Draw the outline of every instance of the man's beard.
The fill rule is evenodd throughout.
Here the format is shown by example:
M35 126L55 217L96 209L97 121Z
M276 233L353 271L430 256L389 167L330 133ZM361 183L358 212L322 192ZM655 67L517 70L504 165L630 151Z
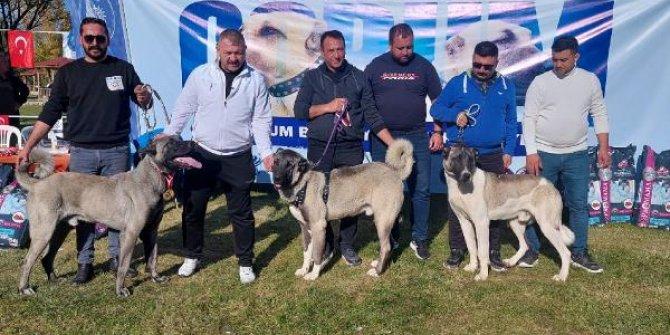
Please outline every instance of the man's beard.
M85 52L88 57L96 61L99 61L105 58L107 53L107 48L97 47L90 47L85 49ZM96 49L100 51L99 55L96 55L91 52L92 50Z
M394 56L392 56L393 60L397 63L401 65L405 65L409 63L414 59L415 55L414 54L410 55L412 56L406 57L406 61L401 58L403 57L397 58Z

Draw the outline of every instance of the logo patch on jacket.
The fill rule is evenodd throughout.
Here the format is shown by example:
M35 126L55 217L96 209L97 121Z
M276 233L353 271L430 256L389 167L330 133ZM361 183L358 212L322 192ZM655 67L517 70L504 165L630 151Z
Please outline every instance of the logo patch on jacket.
M110 77L106 77L106 82L107 86L110 91L117 91L124 90L123 80L123 76L112 76Z

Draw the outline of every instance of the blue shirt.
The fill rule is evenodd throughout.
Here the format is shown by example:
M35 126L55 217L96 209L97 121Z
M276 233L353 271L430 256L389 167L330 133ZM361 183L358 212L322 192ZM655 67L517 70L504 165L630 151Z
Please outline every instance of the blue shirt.
M516 147L517 124L515 84L508 78L498 75L489 82L487 90L483 90L481 86L467 71L449 81L431 108L430 113L435 120L441 121L446 129L447 141L449 145L459 142L459 130L455 123L458 113L469 109L469 124L463 129L462 140L465 145L475 148L481 154L487 154L501 151L506 154L513 155Z

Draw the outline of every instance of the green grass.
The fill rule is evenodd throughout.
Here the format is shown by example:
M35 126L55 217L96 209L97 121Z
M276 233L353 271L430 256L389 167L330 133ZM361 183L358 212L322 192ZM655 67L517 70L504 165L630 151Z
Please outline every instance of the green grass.
M619 334L670 334L670 232L619 225L590 230L591 251L606 269L603 274L595 275L572 269L567 283L557 284L550 277L559 270L557 264L544 255L535 269L516 268L502 274L492 273L487 282L473 282L473 274L442 269L441 262L447 256L445 196L433 197L431 259L418 261L408 246L409 231L405 228L401 250L383 276L377 279L366 276L367 265L377 255L378 245L371 223L362 219L357 243L366 266L349 268L340 259L315 282L308 282L292 275L302 262L299 228L283 203L264 193L254 193L254 207L257 220L256 266L260 271L258 281L246 287L239 283L232 245L232 229L225 219L225 201L220 197L210 203L207 219L205 267L192 278L178 278L176 271L181 263L181 240L180 209L168 209L160 230L159 271L172 277L166 284L153 284L143 272L132 282L134 293L129 299L116 298L112 276L102 271L107 255L104 240L97 243L96 278L85 286L75 287L66 281L49 286L40 265L35 266L31 282L38 289L35 297L19 297L16 291L18 270L26 250L0 252L0 311L3 333L213 333L238 334L425 334L454 333ZM77 270L73 232L56 259L57 272L69 281ZM513 254L512 246L505 242L503 252L505 256ZM134 256L139 259L141 251L139 245Z
M20 114L26 116L35 116L39 115L42 110L43 106L44 105L30 104L24 104L20 109ZM21 121L21 127L23 127L34 124L35 123L35 119L22 118Z

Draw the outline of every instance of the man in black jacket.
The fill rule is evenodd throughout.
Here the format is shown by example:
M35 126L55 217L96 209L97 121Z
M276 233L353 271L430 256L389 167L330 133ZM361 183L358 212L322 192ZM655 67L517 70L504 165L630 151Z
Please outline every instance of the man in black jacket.
M7 56L3 51L0 55L0 115L19 115L19 107L27 101L29 90L26 84L13 73L9 65ZM21 124L19 118L12 118L10 121L10 125L17 127Z
M69 171L107 176L127 171L129 167L130 100L142 107L151 106L151 96L138 77L132 65L125 61L108 55L109 35L105 21L95 18L83 18L80 27L80 39L86 56L60 68L56 74L49 99L45 105L28 140L19 155L19 162L25 160L34 146L46 135L63 113L67 113L67 120L64 134L70 145ZM90 224L78 224L76 228L78 257L78 270L73 281L76 285L86 283L93 278L94 225ZM108 270L115 271L118 265L119 243L119 231L109 229L109 248L110 260Z
M393 140L376 108L371 88L362 71L347 62L345 58L345 42L341 31L333 30L322 33L321 39L321 49L324 61L320 66L307 72L303 80L295 102L294 111L296 117L308 120L308 145L307 156L310 161L319 163L315 168L327 173L336 168L361 164L363 160L364 123L368 124L373 132L388 146ZM357 229L357 217L341 219L339 247L343 258L350 266L358 266L362 262L354 249L353 244ZM332 229L326 229L326 261L331 257L334 245L334 237ZM329 144L337 114L344 112L338 129Z

